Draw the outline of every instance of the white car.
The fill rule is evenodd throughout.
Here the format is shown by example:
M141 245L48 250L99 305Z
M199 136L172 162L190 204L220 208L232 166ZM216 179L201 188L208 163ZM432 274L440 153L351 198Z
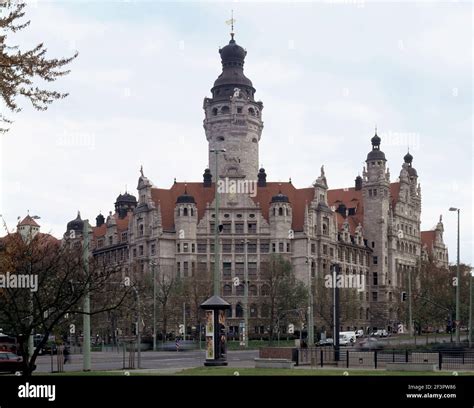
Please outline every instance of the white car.
M371 334L373 335L371 336L380 337L388 337L389 334L388 334L387 330L383 329L379 329L381 330L377 330Z

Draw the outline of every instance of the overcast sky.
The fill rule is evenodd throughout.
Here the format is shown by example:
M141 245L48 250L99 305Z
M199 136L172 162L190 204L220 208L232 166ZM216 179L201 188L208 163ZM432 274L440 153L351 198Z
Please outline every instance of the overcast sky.
M442 213L452 263L456 253L456 215L447 211L450 206L462 207L462 261L472 262L473 243L472 204L473 149L472 144L472 10L471 2L421 3L387 3L356 0L292 4L283 2L183 2L176 4L153 1L32 1L25 12L32 23L26 30L8 36L8 44L29 47L44 41L50 57L67 56L78 50L80 55L71 65L71 74L54 84L54 88L71 93L69 97L52 105L47 112L36 112L25 102L22 113L9 116L14 122L9 133L1 137L1 212L10 227L14 227L18 216L39 215L42 231L60 237L77 211L94 222L99 211L106 215L112 209L117 195L126 189L135 195L140 166L156 186L169 189L175 177L180 181L200 181L209 156L204 132L202 102L221 70L218 48L228 44L230 9L234 9L236 41L248 51L244 70L257 89L256 98L264 102L263 118L265 124L260 145L260 164L265 167L269 181L287 181L290 176L296 187L307 187L319 174L320 165L324 164L330 188L351 187L362 169L376 125L394 182L397 178L408 146L422 187L422 229L433 229Z

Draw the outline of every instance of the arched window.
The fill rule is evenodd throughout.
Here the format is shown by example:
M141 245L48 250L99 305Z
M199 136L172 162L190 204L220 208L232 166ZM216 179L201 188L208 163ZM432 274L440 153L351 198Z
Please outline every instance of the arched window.
M218 111L217 107L216 109L215 107L212 111L212 113L215 117L217 115Z
M236 287L236 292L237 296L243 296L244 294L244 286L242 285L240 285Z
M232 294L232 289L231 285L226 285L228 284L224 285L224 296L231 296Z
M249 288L249 295L252 296L256 296L258 295L257 286L254 285L250 285Z
M261 295L264 296L269 296L270 292L269 286L265 284L263 286L262 284L261 291Z
M250 317L258 317L258 309L256 304L251 304L250 307Z
M283 216L283 209L284 208L280 207L278 213L279 211L279 216Z
M194 214L193 208L191 208L191 216L195 215Z
M141 224L139 226L139 236L143 236L144 234L144 226L145 225Z
M249 108L248 111L248 112L251 116L255 116L255 110L253 108Z
M183 210L183 216L187 216L188 214L188 210L189 209L185 208Z
M236 317L243 317L243 308L239 302L236 306Z
M231 111L230 110L228 106L223 106L221 109L221 113L223 114L227 114Z

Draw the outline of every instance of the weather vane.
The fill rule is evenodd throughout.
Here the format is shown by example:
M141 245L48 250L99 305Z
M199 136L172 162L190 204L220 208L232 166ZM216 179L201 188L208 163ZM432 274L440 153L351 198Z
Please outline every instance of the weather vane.
M231 19L226 21L226 24L231 25L231 35L233 39L234 33L234 24L236 21L233 17L233 10L231 10Z

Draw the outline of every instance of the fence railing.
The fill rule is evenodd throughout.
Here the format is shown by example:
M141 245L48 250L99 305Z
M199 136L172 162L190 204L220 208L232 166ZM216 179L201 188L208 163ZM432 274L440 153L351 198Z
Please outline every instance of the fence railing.
M336 351L331 347L309 347L297 349L297 353L296 361L297 365L309 365L317 367L332 366L351 368L366 368L385 369L388 363L406 363L429 364L435 364L439 370L461 369L468 370L474 369L474 350L454 350L430 351L402 349L394 350L376 350L362 351L350 349L342 347L339 350L339 357L336 361Z

